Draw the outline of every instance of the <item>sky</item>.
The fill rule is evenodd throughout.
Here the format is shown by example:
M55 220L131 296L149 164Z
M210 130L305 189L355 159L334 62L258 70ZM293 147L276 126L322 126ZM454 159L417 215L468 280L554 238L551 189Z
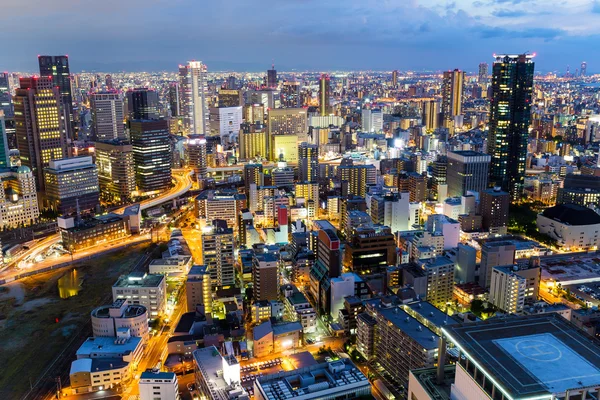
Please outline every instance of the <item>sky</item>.
M474 72L480 62L493 62L492 54L536 52L536 70L564 72L569 64L572 72L585 60L588 64L588 72L600 71L600 0L216 0L2 0L0 19L0 35L3 39L0 71L37 71L37 54L68 54L72 72L95 71L103 72L176 70L178 64L194 59L205 62L210 71L260 71L269 68L273 60L278 70L441 70L458 68Z

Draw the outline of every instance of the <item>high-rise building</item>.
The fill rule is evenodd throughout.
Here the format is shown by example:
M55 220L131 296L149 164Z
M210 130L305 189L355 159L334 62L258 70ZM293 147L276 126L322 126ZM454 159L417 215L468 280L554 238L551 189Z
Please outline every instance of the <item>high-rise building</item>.
M16 92L14 99L17 144L20 154L21 164L30 168L35 177L37 187L41 192L44 188L43 169L48 166L50 160L66 158L68 154L67 145L67 139L62 110L62 97L59 90L50 77L42 77L20 78L20 87Z
M15 228L22 226L27 226L36 223L39 216L39 212L36 185L34 176L28 166L23 166L0 170L0 178L5 184L0 186L0 228L4 229Z
M132 120L130 123L130 134L135 170L135 177L138 191L142 193L147 193L158 192L169 188L172 180L171 167L171 151L168 122L165 120Z
M361 114L362 127L364 132L373 132L378 133L383 130L383 114L381 109L373 109L363 108Z
M449 151L447 154L447 173L448 197L459 197L465 195L469 191L481 192L487 188L487 183L489 171L489 166L491 158L489 155L472 151Z
M79 212L94 210L99 203L98 167L94 164L91 156L83 156L50 161L49 166L45 168L44 173L47 205L50 209L54 210L61 215L67 215Z
M132 197L136 189L135 171L132 145L124 141L113 140L105 142L95 142L96 163L98 170L98 179L102 195L116 201L124 201Z
M189 133L193 130L193 119L191 81L191 73L189 65L179 65L178 88L179 86L179 116L181 116L183 120L183 126L186 132Z
M408 190L410 194L410 202L422 202L427 200L427 178L424 176L415 172L408 173Z
M319 112L321 116L325 116L331 114L330 99L330 77L326 74L322 74L319 81Z
M159 105L158 94L155 90L146 88L135 88L130 90L126 93L128 110L128 120L151 120L158 119L158 107Z
M207 173L207 140L203 135L189 134L187 140L186 147L188 163L189 168L193 168L198 178L205 178Z
M377 178L377 170L375 166L371 164L367 165L358 165L342 166L338 167L338 177L342 182L342 195L352 194L352 195L364 197L367 193L368 185L375 185ZM347 182L347 187L344 191L345 181Z
M244 107L244 119L246 123L254 124L258 123L262 125L265 121L265 108L263 104L245 104Z
M212 313L212 289L210 275L205 265L195 265L191 267L186 278L185 284L186 288L187 312L191 312L196 311L197 307L200 306L204 307L204 312L208 314Z
M105 77L105 85L108 90L112 90L114 88L112 76L109 74L108 73Z
M266 158L268 157L267 148L267 134L264 125L261 123L245 123L240 125L240 132L238 137L239 143L239 156L241 160L250 160L256 157Z
M253 268L252 272L253 280L253 295L255 301L274 300L278 300L280 283L279 278L279 263L277 257L271 253L265 253L263 254L256 254L253 258Z
M490 113L488 143L488 149L487 153L491 155L490 180L490 185L500 187L511 194L512 199L519 198L523 187L527 154L528 132L531 115L531 99L533 87L534 66L533 55L522 54L520 55L497 55L493 67L491 108Z
M505 265L503 266L495 266L492 271L489 300L494 305L503 312L511 314L518 314L522 312L526 304L533 305L538 299L541 271L540 266L531 266L527 265L521 266Z
M43 55L38 57L39 69L41 77L51 77L54 86L58 87L59 92L62 99L62 113L64 117L64 128L67 133L67 138L71 139L75 139L73 128L73 110L71 80L69 65L68 56L51 56Z
M250 191L250 185L254 184L259 187L264 185L264 181L263 168L262 164L245 164L244 167L244 181L245 191L247 198L250 203L251 200L249 196ZM251 204L248 205L251 207Z
M482 226L484 230L489 230L491 233L506 234L509 217L509 213L510 197L508 193L500 190L497 188L484 190L480 193L480 197L482 221Z
M585 61L581 63L580 75L583 77L585 77L587 73L587 61L586 63Z
M488 75L488 64L484 62L479 64L478 75L478 84L483 85L487 85L489 80Z
M188 73L191 86L190 97L188 101L189 106L191 109L191 116L193 123L192 128L192 133L208 135L208 123L209 119L207 77L206 78L207 66L200 61L190 61L188 64Z
M224 107L210 108L210 114L209 118L210 128L210 136L220 136L223 142L227 139L232 139L233 135L237 135L240 130L240 126L242 122L242 109L241 105L236 107Z
M318 153L318 146L303 142L298 145L298 178L299 182L317 182L319 174Z
M427 100L422 103L422 123L426 128L427 131L432 131L436 130L439 126L440 103L436 100Z
M283 83L281 91L281 104L283 108L296 108L301 107L300 84L299 82L291 81L287 81Z
M178 380L176 374L173 372L161 372L154 370L149 370L141 373L139 384L140 400L180 400Z
M273 64L271 69L267 70L267 87L270 88L276 88L277 86L277 72L275 69L274 64Z
M454 118L462 114L462 110L464 90L464 86L465 72L457 69L451 71L445 71L443 76L442 93L442 112L443 114L444 126L448 128L453 128L454 124Z
M0 168L7 168L11 166L10 158L9 145L7 137L7 132L5 122L5 118L0 110Z
M228 228L225 220L213 220L213 225L203 228L202 239L202 264L206 265L209 273L212 287L231 286L235 284L234 253L234 239L233 228Z
M475 282L477 283L482 287L489 288L491 284L491 280L494 267L501 266L513 265L515 261L516 246L514 242L509 240L497 239L499 240L488 240L482 243L481 248L481 259L479 275L475 277Z
M179 82L171 82L169 85L168 99L170 112L171 117L179 117L181 108L180 101L180 91Z
M243 98L241 90L231 89L220 89L218 93L218 107L239 107L243 106Z
M90 105L92 117L92 137L95 141L126 140L124 125L123 100L121 94L117 92L101 92L90 94Z
M307 141L308 133L308 127L307 110L303 108L289 108L287 109L269 109L267 119L267 129L268 133L267 150L273 160L278 159L280 152L281 143L274 143L274 136L290 136L294 138L288 142L294 148L293 152L296 153L297 149L297 143ZM291 160L287 158L288 161L295 162Z
M227 89L233 90L238 88L236 77L234 75L230 75L227 79L226 81L226 85Z
M11 89L9 79L9 72L0 72L0 111L3 111L5 117L12 117L13 114Z
M393 88L397 88L398 86L398 72L399 71L396 70L392 71L392 86Z

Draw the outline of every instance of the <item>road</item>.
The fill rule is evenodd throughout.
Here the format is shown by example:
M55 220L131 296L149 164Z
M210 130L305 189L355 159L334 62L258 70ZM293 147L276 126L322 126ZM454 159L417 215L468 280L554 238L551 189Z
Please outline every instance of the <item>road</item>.
M60 242L60 235L57 233L43 239L15 258L10 268L8 268L0 274L0 280L5 279L12 279L21 273L40 270L49 266L67 262L72 259L70 255L54 258L50 258L35 264L30 268L24 269L18 269L14 267L27 258L33 259L38 254L44 251L52 245ZM176 198L184 194L189 191L193 184L190 170L181 169L179 170L173 170L173 178L175 181L175 186L170 190L161 196L151 199L145 200L140 203L140 207L142 211L156 206L165 202ZM100 245L73 254L73 261L98 253L104 252L108 248L113 247L117 244L104 243ZM144 236L134 236L129 238L127 244L132 244L142 240L147 240L148 238ZM123 207L114 211L116 213L122 213L126 207ZM123 244L123 239L116 242Z

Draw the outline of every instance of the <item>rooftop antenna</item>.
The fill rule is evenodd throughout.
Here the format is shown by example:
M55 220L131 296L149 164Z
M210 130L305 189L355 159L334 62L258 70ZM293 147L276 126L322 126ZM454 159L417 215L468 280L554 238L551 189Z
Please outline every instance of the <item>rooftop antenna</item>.
M272 59L272 69L276 69L274 67L274 59Z

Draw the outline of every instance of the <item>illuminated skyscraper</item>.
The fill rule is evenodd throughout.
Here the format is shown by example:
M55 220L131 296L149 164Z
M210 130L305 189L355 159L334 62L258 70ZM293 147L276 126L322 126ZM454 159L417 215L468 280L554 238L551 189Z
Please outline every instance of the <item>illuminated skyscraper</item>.
M0 110L3 111L6 117L10 117L13 115L12 104L12 99L9 80L9 76L8 72L0 72Z
M392 86L393 88L397 88L398 86L398 71L396 70L395 69L392 73Z
M301 106L300 89L300 82L284 82L281 91L281 104L283 108L296 108Z
M189 167L193 168L198 178L205 178L207 173L207 139L202 135L190 134L188 137L186 149L187 153Z
M318 179L319 170L318 157L318 147L319 146L303 142L298 145L298 166L299 182L316 182Z
M219 107L236 107L243 106L243 99L242 95L241 90L231 89L220 89L218 95L218 103Z
M158 94L155 90L146 88L135 88L127 92L128 116L128 120L149 120L158 119Z
M586 76L587 72L587 61L586 63L585 61L581 63L581 67L580 74L582 77Z
M522 190L524 179L527 152L528 132L531 115L530 111L534 71L533 55L527 54L519 55L497 55L493 66L492 87L488 143L488 154L492 156L490 168L490 186L498 186L510 193L513 200L518 198Z
M178 117L180 114L180 90L178 82L171 82L169 86L168 98L170 111L171 113L171 117Z
M454 117L462 114L462 109L464 89L464 84L465 72L457 69L450 71L445 71L443 76L442 97L442 110L445 127L450 128L454 126Z
M16 92L14 99L15 117L17 144L19 150L22 165L28 166L36 179L37 190L44 190L43 169L48 166L50 160L62 159L68 156L67 139L62 110L62 97L58 87L53 82L52 77L42 77L20 78L20 87Z
M435 100L427 100L422 103L422 123L428 131L433 131L439 127L439 121L440 105L439 101Z
M181 113L184 118L184 127L189 133L205 135L209 133L208 128L209 113L207 99L207 82L206 77L207 67L200 61L189 61L187 65L180 65L179 68Z
M331 114L330 103L330 77L326 74L322 74L319 83L319 112L321 116L325 116Z
M479 64L478 79L478 84L482 85L486 85L489 81L488 74L488 64L484 62Z
M267 70L267 87L270 88L276 88L277 86L277 72L274 67L274 63L271 69Z
M123 141L114 140L105 142L96 142L95 146L96 160L95 161L98 168L98 176L101 192L104 197L118 201L123 201L131 198L136 189L134 164L132 147L130 143Z
M210 274L212 287L217 287L235 285L234 250L234 236L233 229L228 227L226 220L213 220L213 224L204 228L202 234L202 264L207 266Z
M149 193L163 191L170 187L172 178L171 171L171 147L169 137L169 129L167 120L134 120L130 122L130 133L135 170L136 183L139 191L143 193Z
M307 110L303 108L290 108L288 109L272 109L268 110L267 125L269 139L267 145L269 146L267 150L276 159L280 151L273 149L273 137L279 135L294 136L295 143L293 145L295 154L298 142L306 141L308 132L308 125Z
M72 100L71 81L68 57L67 55L59 56L50 56L44 55L38 57L40 76L47 77L51 77L54 86L58 86L63 105L62 110L65 119L64 128L67 133L67 138L74 139L75 134L73 130L73 107Z
M102 93L92 93L90 96L90 105L92 116L92 138L96 141L104 141L116 139L125 139L123 104L122 94L115 92L110 93L104 92Z

